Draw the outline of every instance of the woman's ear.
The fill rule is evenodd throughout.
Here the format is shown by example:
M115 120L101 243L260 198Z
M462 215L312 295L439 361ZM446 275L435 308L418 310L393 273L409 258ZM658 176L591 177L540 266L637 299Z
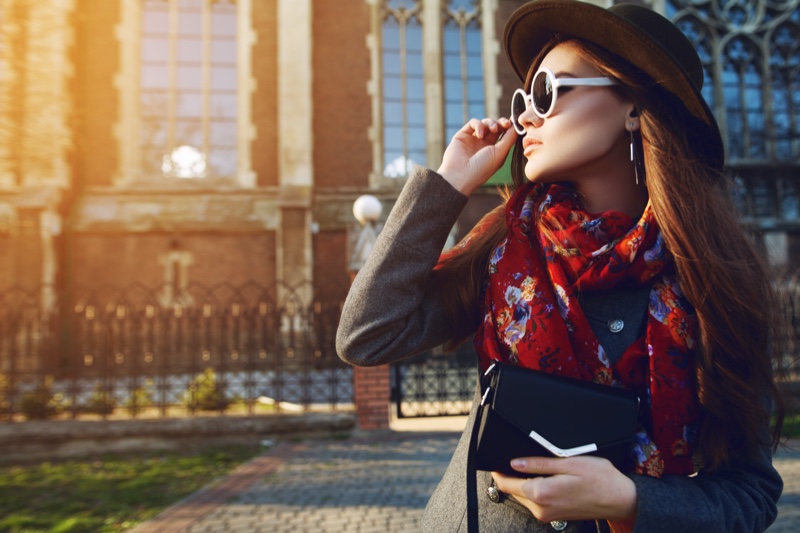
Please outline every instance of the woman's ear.
M639 116L638 111L632 107L627 116L626 120L625 129L630 132L638 131L640 127Z

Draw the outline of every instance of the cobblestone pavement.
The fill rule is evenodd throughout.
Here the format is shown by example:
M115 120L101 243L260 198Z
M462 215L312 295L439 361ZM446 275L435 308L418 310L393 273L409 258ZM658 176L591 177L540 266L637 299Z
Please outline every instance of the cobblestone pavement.
M207 488L135 529L130 533L268 532L272 533L417 532L425 504L442 475L458 440L458 432L392 433L335 441L317 441L295 444L283 444L243 466L221 482ZM800 442L795 442L791 449L780 451L774 462L785 479L785 492L779 504L779 517L768 533L800 532Z
M779 510L778 520L766 531L770 533L795 533L800 531L800 441L793 441L788 448L780 449L772 462L784 478L784 490L778 504Z

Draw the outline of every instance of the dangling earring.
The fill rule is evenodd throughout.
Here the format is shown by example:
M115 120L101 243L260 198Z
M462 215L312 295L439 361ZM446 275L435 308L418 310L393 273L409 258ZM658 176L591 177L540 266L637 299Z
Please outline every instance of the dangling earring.
M635 172L635 182L637 186L639 184L638 165L637 157L635 145L634 132L635 123L631 122L629 125L629 129L631 137L630 148L630 153L631 161L633 164Z

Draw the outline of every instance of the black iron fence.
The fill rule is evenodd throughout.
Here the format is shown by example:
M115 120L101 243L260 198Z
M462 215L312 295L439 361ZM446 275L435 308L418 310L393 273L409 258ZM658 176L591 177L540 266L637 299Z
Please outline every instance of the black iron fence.
M391 377L392 381L392 400L397 418L468 414L476 384L477 356L471 342L464 342L454 354L445 354L439 348L393 365ZM777 275L775 279L782 322L776 333L781 336L783 351L778 370L787 381L794 383L800 379L800 306L800 270L789 273Z
M189 416L206 413L253 414L353 408L352 370L335 354L335 333L341 309L340 299L314 299L311 285L265 287L252 283L241 286L229 285L149 288L137 285L122 290L113 288L56 290L49 286L32 289L13 288L0 291L0 421L52 418L109 418ZM455 356L437 349L392 366L392 397L398 417L466 414L475 388L476 357L470 343L465 343ZM800 367L800 271L776 279L785 326L780 333L785 338L784 373L796 381Z
M800 270L795 269L788 273L776 276L775 284L778 296L778 304L780 308L782 322L776 333L780 336L783 355L779 370L787 381L797 382L800 378Z
M478 356L471 342L466 341L453 353L446 353L440 348L429 351L392 365L390 378L392 401L397 418L461 415L469 413L476 385Z
M786 230L797 231L800 220L800 181L796 167L767 165L757 166L736 165L729 168L728 172L732 179L734 200L741 225L747 229Z
M252 283L237 287L225 283L210 287L194 284L180 289L170 286L151 288L137 285L123 289L105 288L90 290L75 288L61 292L46 286L30 290L15 288L0 291L0 419L6 421L40 418L186 416L208 411L249 414L268 412L352 408L352 370L336 357L334 339L342 302L314 300L311 285L265 287Z

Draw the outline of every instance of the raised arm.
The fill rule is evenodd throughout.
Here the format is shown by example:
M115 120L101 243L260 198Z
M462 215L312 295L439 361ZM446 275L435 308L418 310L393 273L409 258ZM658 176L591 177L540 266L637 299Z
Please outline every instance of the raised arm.
M467 196L501 167L517 136L508 119L472 119L454 135L445 153L438 173L417 167L411 175L376 242L370 257L354 281L344 305L337 334L337 352L343 360L361 366L371 366L389 363L439 345L451 336L441 310L440 297L437 288L428 283L431 270L438 260L449 232L467 201Z
M344 305L336 339L337 351L343 360L361 366L373 366L392 362L441 344L450 334L443 319L436 287L429 286L428 281L432 269L441 253L449 232L467 201L467 197L459 192L437 173L418 166L413 172L400 195L385 224L365 265L355 278Z

